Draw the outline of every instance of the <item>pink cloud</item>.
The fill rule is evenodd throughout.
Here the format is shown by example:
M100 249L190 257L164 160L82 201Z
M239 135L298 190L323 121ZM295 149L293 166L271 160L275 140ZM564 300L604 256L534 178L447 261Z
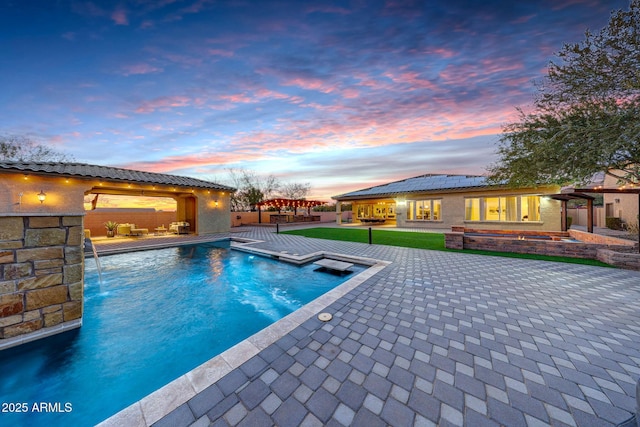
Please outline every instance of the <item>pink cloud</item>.
M266 158L259 150L251 152L228 152L202 153L179 156L172 156L163 158L163 159L151 162L134 162L122 166L130 169L162 173L170 173L174 171L207 166L216 165L222 166L232 164L260 160Z
M394 74L390 72L383 74L394 82L408 87L409 90L424 89L436 90L438 89L437 85L426 79L421 77L419 73L415 72L403 72L399 74Z
M451 58L457 55L459 53L455 51L450 49L442 48L431 48L428 52L429 54L433 54L439 56L443 58Z
M122 7L118 7L117 9L113 11L111 15L111 19L115 22L116 25L129 25L129 22L126 10Z
M223 95L219 97L220 99L232 102L233 103L251 103L255 100L253 98L245 94L235 94L231 95Z
M164 71L163 69L146 63L139 63L135 64L129 65L122 67L122 75L126 76L135 75L140 75L156 73Z
M302 88L307 90L311 90L320 92L325 93L331 93L336 90L336 86L332 84L329 84L324 81L320 79L298 77L296 78L290 79L282 83L283 85L288 86L294 86Z
M358 90L351 88L350 88L341 91L342 96L347 99L351 99L359 97L360 93Z
M234 56L234 52L232 51L220 49L210 49L207 51L210 55L217 56L228 57L232 57Z
M137 113L149 113L153 112L157 110L161 110L166 111L172 108L183 107L190 105L191 99L187 97L183 96L173 96L169 97L161 97L150 101L146 101L141 104L136 110Z

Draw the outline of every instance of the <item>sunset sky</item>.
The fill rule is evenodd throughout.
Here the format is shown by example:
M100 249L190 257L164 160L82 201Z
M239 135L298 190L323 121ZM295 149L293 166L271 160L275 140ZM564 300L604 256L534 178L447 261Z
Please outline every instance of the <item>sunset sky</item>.
M515 107L529 105L534 92L532 81L544 77L547 63L565 42L582 41L585 29L598 30L606 25L611 10L628 8L628 0L416 0L290 1L144 0L102 1L48 0L3 0L0 5L0 133L26 136L71 155L81 162L190 176L229 184L227 168L242 168L276 176L283 182L311 182L313 199L328 200L333 195L426 173L482 173L495 159L496 144L502 125L515 118Z

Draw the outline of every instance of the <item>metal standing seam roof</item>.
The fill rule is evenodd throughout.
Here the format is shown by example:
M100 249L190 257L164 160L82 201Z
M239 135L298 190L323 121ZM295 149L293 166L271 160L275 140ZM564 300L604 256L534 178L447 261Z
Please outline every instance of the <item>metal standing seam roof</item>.
M487 182L486 177L478 175L466 175L429 174L406 179L351 192L331 197L337 200L341 199L388 196L391 196L399 194L449 190L458 190L485 187L490 186Z
M24 173L31 173L43 175L50 175L71 176L87 178L96 178L117 181L131 182L192 187L231 191L235 191L235 188L207 181L188 177L120 168L87 164L83 163L49 162L0 162L0 172L5 171Z

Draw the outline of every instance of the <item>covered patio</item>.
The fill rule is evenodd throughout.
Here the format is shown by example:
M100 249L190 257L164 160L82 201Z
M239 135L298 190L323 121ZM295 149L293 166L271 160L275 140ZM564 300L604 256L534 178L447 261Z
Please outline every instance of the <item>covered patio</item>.
M566 187L562 189L561 193L548 196L556 200L560 200L562 204L562 231L567 231L568 227L567 216L567 203L569 200L580 199L587 200L587 232L594 233L594 224L593 201L595 198L588 193L605 194L636 194L638 197L638 212L640 215L640 188L606 188L602 186L596 186L592 188L582 188ZM640 254L640 232L638 238L638 250ZM640 223L640 216L638 220Z

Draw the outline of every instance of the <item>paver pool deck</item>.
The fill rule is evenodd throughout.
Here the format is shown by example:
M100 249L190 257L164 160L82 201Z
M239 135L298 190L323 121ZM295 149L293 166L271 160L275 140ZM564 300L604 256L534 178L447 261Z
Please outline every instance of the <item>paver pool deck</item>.
M136 418L135 408L107 421L103 425L122 425L123 420L157 426L421 426L613 426L628 419L636 409L635 386L640 374L640 272L581 265L332 241L275 233L272 227L245 227L229 236L260 240L251 247L298 255L324 251L387 261L388 265L321 310L332 314L332 320L322 323L314 314L202 390L189 389L183 397L177 390L167 397L166 414L158 419ZM250 347L238 346L238 353Z

